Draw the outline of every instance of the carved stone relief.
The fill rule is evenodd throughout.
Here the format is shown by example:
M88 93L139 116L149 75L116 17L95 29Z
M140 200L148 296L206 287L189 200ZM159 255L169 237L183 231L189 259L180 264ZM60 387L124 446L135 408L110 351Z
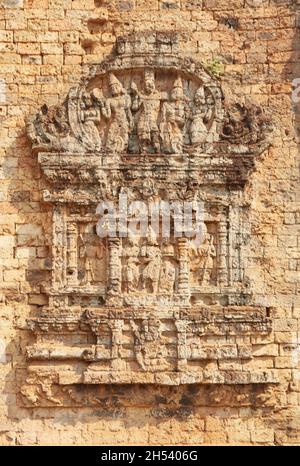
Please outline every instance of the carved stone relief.
M112 158L121 153L147 154L180 154L191 151L200 154L208 150L210 145L218 141L224 112L222 104L222 92L217 82L212 79L205 70L201 68L201 76L196 78L181 70L168 72L168 63L162 63L162 67L129 69L114 71L97 76L81 88L71 90L63 107L51 108L43 107L37 116L29 121L28 128L33 144L37 149L64 150L73 150L77 153L86 151L101 152ZM185 63L178 62L178 66L185 67Z
M22 389L22 398L26 405L66 403L61 386L73 393L72 385L151 383L164 385L199 384L274 384L277 380L273 371L251 372L244 364L254 357L249 342L252 334L266 335L272 331L272 322L267 309L255 306L244 269L244 250L248 235L246 225L248 206L243 197L243 189L260 154L268 147L272 126L262 109L252 104L225 104L220 82L200 64L173 51L178 48L177 37L170 37L162 50L160 35L151 34L142 41L148 44L148 51L139 52L140 37L119 38L115 52L99 66L92 66L77 88L72 88L62 106L48 108L45 104L37 115L28 119L28 133L49 187L44 192L44 200L53 204L52 258L52 283L45 291L49 296L49 307L39 316L29 321L29 327L37 337L36 344L27 349L29 375ZM202 203L205 233L199 245L184 235L166 237L149 226L143 236L130 231L130 217L122 224L128 234L101 236L99 232L99 202L118 204L121 195L126 195L129 202L160 203L175 203L182 209L186 203ZM238 360L239 370L219 369L221 360ZM171 230L174 234L176 214L171 214ZM210 344L212 335L220 340L217 347ZM63 369L67 360L70 370ZM166 213L161 210L160 222ZM77 343L72 343L75 334Z

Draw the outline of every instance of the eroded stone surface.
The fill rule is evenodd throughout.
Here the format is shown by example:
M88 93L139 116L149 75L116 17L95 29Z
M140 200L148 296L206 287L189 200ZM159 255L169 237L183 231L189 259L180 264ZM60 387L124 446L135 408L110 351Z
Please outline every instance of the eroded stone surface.
M299 195L297 89L291 94L292 80L299 78L296 6L288 2L266 2L198 1L164 2L153 0L130 2L85 0L59 3L45 0L14 2L1 10L0 169L0 350L0 445L86 444L299 444L299 292ZM120 186L132 200L204 201L207 235L203 244L196 248L187 241L165 241L149 232L142 242L133 237L103 242L96 233L98 199L117 200ZM32 143L26 138L26 120Z
M203 66L174 52L174 44L180 49L176 35L165 35L166 48L161 51L160 34L147 34L118 39L114 56L93 69L80 87L71 90L63 106L48 109L44 106L36 117L30 118L27 127L35 149L39 152L39 162L51 186L44 198L53 203L53 262L52 285L48 290L50 306L40 318L30 321L30 328L37 334L37 345L26 348L30 372L36 371L32 361L39 361L38 372L46 371L44 382L49 390L48 400L53 401L51 384L151 384L160 385L277 383L276 375L271 371L258 372L247 370L243 362L254 358L248 336L269 334L272 330L272 321L264 308L256 310L244 279L242 259L234 260L234 245L242 230L230 219L230 211L241 218L243 205L240 199L234 206L230 201L231 190L242 189L260 152L268 146L271 123L258 106L244 106L237 104L226 109L220 84ZM204 206L204 220L207 231L198 246L186 237L162 237L149 225L144 237L131 233L102 239L97 237L97 203L106 198L116 204L121 194L137 201L176 202L180 205L188 201L202 201ZM215 177L215 166L210 176L203 177L203 159L208 166L216 159L223 170L223 177ZM21 387L26 402L44 403L32 392L32 388ZM232 156L243 162L245 158L251 163L243 166L236 164L230 169L227 164ZM77 335L78 345L70 346L64 332ZM233 368L222 369L219 362L234 359ZM206 343L214 334L219 340L215 347ZM237 184L231 179L233 169L241 178ZM240 343L226 344L226 338L239 339ZM69 359L69 372L65 372L64 365ZM95 300L99 302L99 307L92 310ZM130 222L129 218L123 226L126 230Z

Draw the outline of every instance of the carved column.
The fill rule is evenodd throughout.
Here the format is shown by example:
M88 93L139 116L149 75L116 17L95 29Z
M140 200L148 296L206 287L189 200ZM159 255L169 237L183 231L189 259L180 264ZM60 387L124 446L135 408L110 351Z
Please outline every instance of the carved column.
M122 270L120 256L120 251L121 243L119 238L108 238L109 262L109 266L108 289L108 295L120 295L121 293Z
M177 367L179 371L183 371L186 370L187 362L187 356L186 337L186 333L187 321L183 320L178 320L174 322L177 330L177 354L178 356Z
M78 284L78 279L77 275L78 271L78 254L77 237L78 233L77 228L77 224L73 222L72 223L68 223L67 228L67 281L68 285L75 286Z
M189 274L189 268L188 249L187 238L178 238L179 263L178 286L178 294L186 299L190 297Z
M227 221L222 219L219 224L219 280L219 284L222 286L228 286L228 277L227 254Z
M53 236L52 259L53 266L52 273L52 287L55 289L63 287L66 283L66 242L65 219L65 207L54 205L53 210L53 228L52 232Z
M119 319L114 320L109 322L109 326L111 330L111 351L112 367L117 370L119 366L121 361L121 353L120 355L122 344L122 332L124 325L124 321Z

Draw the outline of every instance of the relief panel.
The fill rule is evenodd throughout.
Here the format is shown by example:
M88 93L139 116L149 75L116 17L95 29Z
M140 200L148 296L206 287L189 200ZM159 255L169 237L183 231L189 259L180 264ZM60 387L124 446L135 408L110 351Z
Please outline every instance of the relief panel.
M189 384L226 385L277 384L276 373L270 369L252 372L246 363L257 357L252 350L251 335L260 335L266 338L273 330L270 310L257 305L245 272L245 251L249 237L247 222L250 207L244 199L244 187L255 168L256 161L269 146L273 123L256 103L225 102L220 81L197 62L180 54L178 36L150 33L142 37L135 35L118 39L114 52L99 65L92 65L77 87L72 88L64 102L56 107L45 106L28 119L27 130L43 173L44 200L53 204L52 257L52 282L44 291L49 295L49 306L28 321L28 328L36 336L36 343L26 349L28 364L19 401L26 406L70 405L67 392L75 403L75 385L88 386L87 398L94 385L133 384L184 385ZM179 215L175 208L170 217L170 236L165 235L161 225L166 221L167 209L160 209L157 232L153 227L150 214L146 215L147 224L143 234L131 229L133 212L119 209L117 216L109 213L112 206L119 205L123 195L129 204L139 202L146 206L156 204L160 206L173 205L182 212L187 204L192 206L192 227L201 225L203 232L200 243L188 234L176 235ZM107 219L107 235L103 235L103 218ZM199 204L202 208L200 221L197 216Z

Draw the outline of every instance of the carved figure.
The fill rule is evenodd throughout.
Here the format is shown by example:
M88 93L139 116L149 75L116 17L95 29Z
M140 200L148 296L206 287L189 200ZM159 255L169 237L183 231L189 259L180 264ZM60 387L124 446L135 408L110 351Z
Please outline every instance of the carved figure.
M202 285L206 285L210 284L214 266L214 260L216 256L216 249L214 245L214 240L213 235L207 234L203 243L199 248L191 247L189 255L192 260L191 271L196 272Z
M141 322L141 325L137 325L133 320L130 323L134 334L135 340L135 352L137 361L143 370L147 370L152 369L158 365L161 361L165 355L162 347L158 343L161 338L161 325L159 320L152 318L146 320L146 319Z
M131 112L131 101L130 97L119 80L115 76L112 72L109 76L109 86L111 94L111 97L104 102L102 100L102 114L108 122L105 147L112 152L121 152L127 150L129 138L129 134L133 127L133 120Z
M160 143L158 121L161 99L161 92L156 89L154 72L151 70L145 70L145 79L144 92L140 93L134 83L132 85L132 92L133 96L132 109L135 112L139 111L137 126L137 135L141 153L153 152L157 153L160 152Z
M90 144L95 147L96 151L101 149L101 140L99 130L97 126L101 120L101 116L100 109L96 107L94 93L84 92L82 97L81 108L81 119L84 129L85 134L88 139Z
M204 87L199 87L195 94L194 99L194 103L191 114L191 122L189 132L191 144L199 144L205 142L207 136L208 130L206 125L209 121L212 115L212 111L207 104Z
M179 153L182 151L183 141L183 131L185 123L186 107L182 81L179 77L175 82L170 94L170 101L163 103L162 112L162 121L160 125L160 131L162 142L163 150L168 153Z
M14 323L27 333L21 342L30 344L28 349L23 348L29 375L25 377L25 359L18 377L20 399L27 407L68 405L72 409L85 407L84 401L104 407L116 404L114 398L121 395L119 387L127 384L125 405L140 385L174 386L217 384L216 394L209 400L209 389L199 391L204 403L229 405L246 406L274 401L253 396L252 384L276 385L278 373L267 368L254 374L248 363L254 355L249 343L249 334L264 340L272 331L272 317L264 306L253 306L247 279L243 277L243 257L240 253L240 229L247 240L248 191L242 192L259 156L269 145L267 137L269 125L261 108L247 104L224 106L221 84L200 63L178 52L174 33L156 31L145 36L140 34L121 39L124 47L118 48L101 63L93 65L77 86L71 88L66 99L54 107L43 106L38 115L29 118L28 131L44 177L44 202L52 206L52 230L48 218L44 233L46 248L40 248L38 256L49 256L44 265L52 273L31 273L32 286L42 288L44 305L28 319L26 328L19 320ZM204 221L209 224L210 233L199 247L196 242L189 248L191 230L200 233ZM159 392L176 403L186 389L161 388ZM233 386L234 400L222 394L222 384ZM238 385L251 394L251 401L236 398L243 395ZM229 360L235 361L240 360L240 370L233 370ZM142 228L149 219L152 226L145 235ZM131 224L135 226L135 236L126 234ZM217 342L213 347L213 335Z
M85 285L90 285L96 282L105 282L105 270L106 262L105 264L106 254L106 250L104 244L88 244L83 238L80 234L80 239L82 246L80 251L80 255L84 261L84 279L83 281Z
M27 124L27 131L34 144L41 145L54 143L56 138L64 138L68 136L70 131L68 123L66 105L51 107L50 108L46 105L43 105L34 119L29 118Z
M216 256L216 249L213 243L214 239L213 236L208 234L204 242L203 247L203 254L205 258L204 268L203 271L202 284L209 284L211 279L214 265L214 259Z
M169 293L173 293L174 292L174 288L176 275L176 270L174 264L170 261L164 261L164 262L161 269L160 280L160 284L159 288L161 292Z
M272 129L272 125L270 120L264 113L261 107L252 104L248 106L238 103L226 107L227 109L221 137L233 143L246 144L254 144L266 140Z
M134 292L138 291L140 273L139 268L140 263L139 256L140 249L138 243L139 241L137 237L129 233L128 242L128 246L124 248L123 257L127 260L123 268L123 279L125 283L125 288L128 293Z
M148 290L153 293L158 293L158 288L160 275L161 261L161 252L157 240L155 233L151 227L149 227L148 232L147 243L142 247L141 251L141 255L144 259L145 266L142 272L141 278L142 280L142 290Z

